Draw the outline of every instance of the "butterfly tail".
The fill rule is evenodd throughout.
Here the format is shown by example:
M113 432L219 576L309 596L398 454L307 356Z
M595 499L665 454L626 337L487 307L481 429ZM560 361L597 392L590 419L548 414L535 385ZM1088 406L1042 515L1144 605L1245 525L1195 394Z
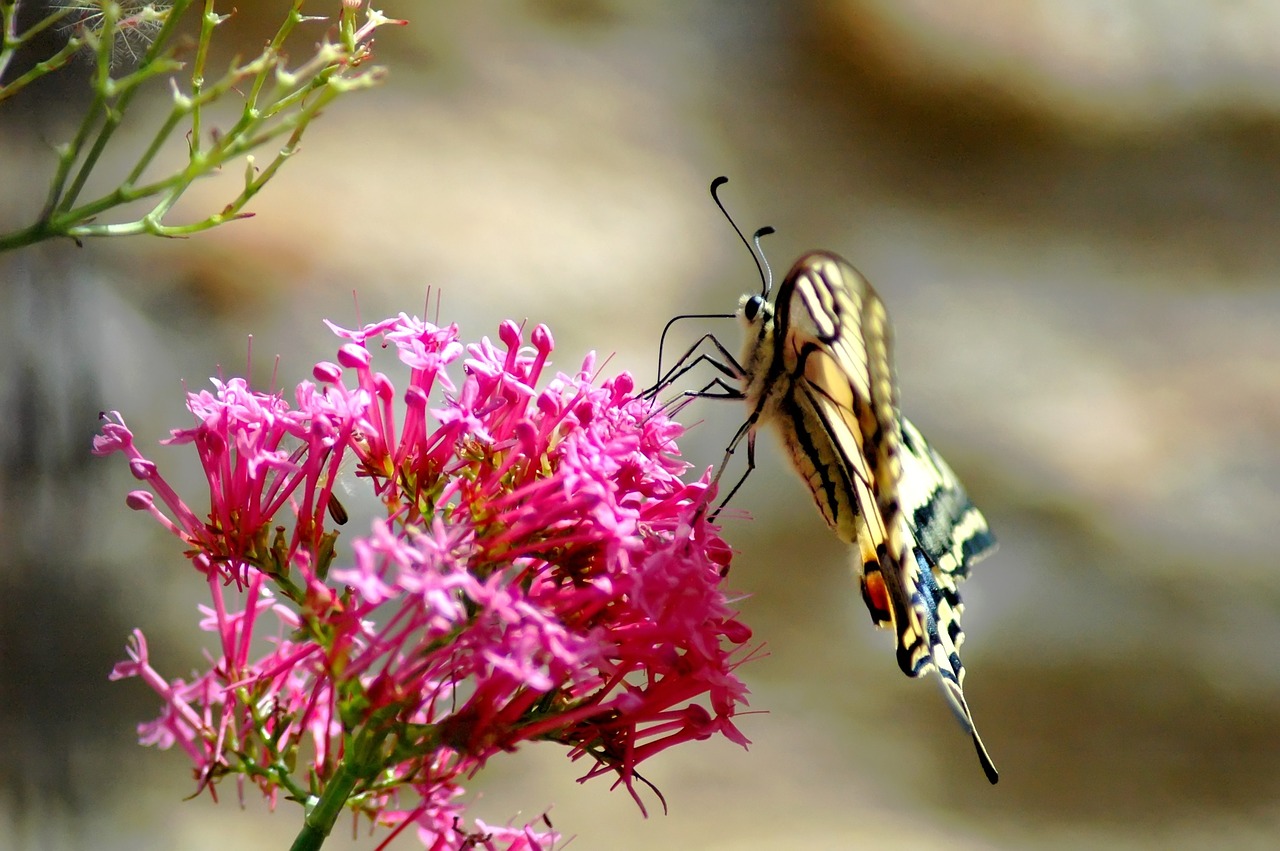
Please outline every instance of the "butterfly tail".
M882 303L867 302L863 319L864 328L879 331L868 338L869 385L875 429L864 450L873 470L873 494L885 536L876 553L893 611L899 667L909 676L916 677L931 667L938 673L944 695L960 723L971 736L985 774L993 785L999 776L977 732L963 692L964 669L956 649L964 637L959 625L960 605L953 575L945 573L945 587L940 589L930 560L916 542L916 534L902 500L902 486L909 481L913 452L899 414L890 356L891 335ZM914 435L914 428L908 425L905 430Z
M961 726L970 734L981 765L989 781L993 784L998 782L999 775L978 733L963 691L964 669L951 631L940 627L940 619L932 612L948 608L947 603L933 579L933 572L923 553L917 547L913 551L921 577L920 589L912 605L919 607L929 644L929 662L922 662L908 675L917 676L930 666L937 672L944 696ZM931 608L925 602L926 597L933 599L936 604ZM903 661L900 647L900 663Z

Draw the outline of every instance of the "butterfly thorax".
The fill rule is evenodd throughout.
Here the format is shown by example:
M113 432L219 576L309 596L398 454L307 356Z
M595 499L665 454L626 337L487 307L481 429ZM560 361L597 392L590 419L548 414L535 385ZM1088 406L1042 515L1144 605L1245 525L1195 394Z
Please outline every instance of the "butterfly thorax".
M777 411L777 391L781 383L777 381L775 357L775 324L773 307L761 295L745 294L740 299L737 314L745 329L745 340L741 359L744 375L743 393L756 423L765 422L773 418Z

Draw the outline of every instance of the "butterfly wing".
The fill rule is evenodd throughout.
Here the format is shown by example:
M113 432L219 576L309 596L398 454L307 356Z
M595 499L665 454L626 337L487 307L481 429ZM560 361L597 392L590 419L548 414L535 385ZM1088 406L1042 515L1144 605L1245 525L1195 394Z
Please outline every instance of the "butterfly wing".
M805 479L825 519L843 540L858 545L862 561L861 590L875 623L895 629L899 667L913 678L932 668L937 671L951 707L972 738L985 772L993 784L999 778L977 733L962 690L964 671L957 650L964 637L958 620L962 609L956 585L972 563L995 546L985 522L949 469L899 412L891 354L891 332L885 307L869 283L850 264L830 253L814 252L799 258L779 289L773 330L776 397L771 409L797 469Z
M958 595L957 581L967 577L972 564L994 551L997 544L981 512L974 506L951 470L929 445L910 421L902 416L902 474L899 491L917 547L931 569L940 598L938 615L941 629L948 633L957 648L964 641L958 618L964 607Z
M976 508L945 461L930 446L908 418L900 417L903 449L903 476L899 486L918 543L937 570L960 579L967 578L972 565L995 551L996 543L981 512Z

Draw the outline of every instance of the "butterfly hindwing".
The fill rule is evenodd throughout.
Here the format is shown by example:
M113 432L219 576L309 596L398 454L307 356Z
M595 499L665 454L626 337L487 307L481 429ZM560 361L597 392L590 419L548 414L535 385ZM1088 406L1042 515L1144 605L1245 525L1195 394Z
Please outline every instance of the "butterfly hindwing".
M964 639L959 620L963 609L956 582L967 577L972 564L994 551L996 543L981 513L971 501L948 466L927 443L910 421L903 417L901 423L903 442L903 474L899 489L908 514L916 545L931 570L937 589L937 617L939 629L947 634L958 650ZM958 669L958 677L962 682L963 670Z
M744 316L751 330L743 360L753 423L772 422L825 519L841 539L860 548L862 595L876 624L894 629L899 667L911 677L936 669L953 712L971 734L986 774L994 784L997 775L975 730L962 689L964 670L957 651L963 639L959 619L962 609L955 581L966 576L972 563L995 547L984 518L970 501L949 468L899 412L888 316L875 290L852 266L832 253L811 252L798 260L782 283L772 309L756 297L743 298ZM744 310L751 299L758 314Z

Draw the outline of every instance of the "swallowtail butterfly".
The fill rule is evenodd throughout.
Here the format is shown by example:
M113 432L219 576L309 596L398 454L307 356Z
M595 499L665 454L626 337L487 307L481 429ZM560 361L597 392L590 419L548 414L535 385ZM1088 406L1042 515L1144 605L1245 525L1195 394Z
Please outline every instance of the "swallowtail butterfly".
M977 732L963 692L964 670L958 652L963 639L958 581L968 575L971 565L995 549L995 541L982 514L971 502L952 471L900 411L891 353L891 331L884 305L870 283L851 265L833 253L814 251L797 260L769 303L767 278L764 293L743 295L737 315L747 329L738 376L750 414L728 450L747 439L749 466L753 466L755 430L768 424L779 434L793 464L809 488L822 516L842 540L858 547L861 591L874 623L895 630L899 668L912 678L934 668L952 710L971 737L988 780L997 783L997 772Z

